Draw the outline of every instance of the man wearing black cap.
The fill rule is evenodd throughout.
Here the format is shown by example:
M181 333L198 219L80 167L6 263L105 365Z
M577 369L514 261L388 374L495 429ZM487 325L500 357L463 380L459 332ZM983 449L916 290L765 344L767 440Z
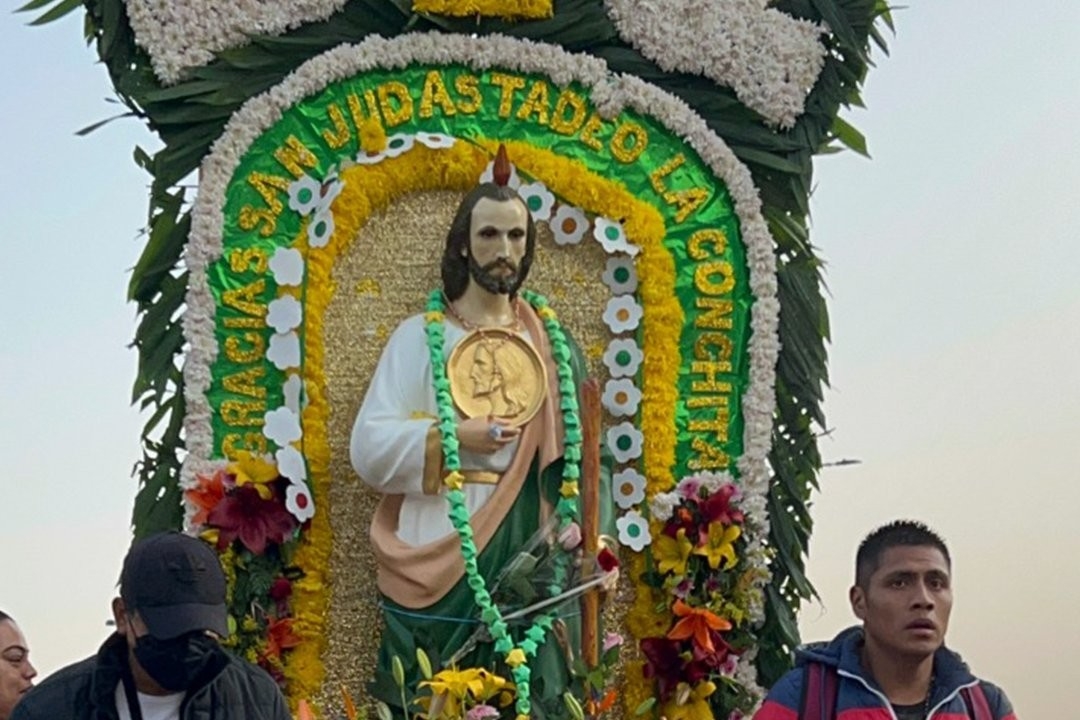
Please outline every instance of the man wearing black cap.
M135 544L126 556L121 577L121 595L111 603L117 630L93 657L60 670L24 696L15 709L10 720L240 720L287 720L291 717L278 687L266 672L223 651L217 639L228 634L225 579L218 558L206 542L175 532L155 534Z

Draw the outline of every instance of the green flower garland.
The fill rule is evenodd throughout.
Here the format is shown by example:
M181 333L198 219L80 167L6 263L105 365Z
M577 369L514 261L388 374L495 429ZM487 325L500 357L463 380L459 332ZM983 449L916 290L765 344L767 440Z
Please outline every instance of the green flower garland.
M517 689L516 710L519 718L527 717L531 710L529 686L531 671L528 664L556 619L554 609L539 616L525 632L525 639L516 648L501 612L494 602L477 565L478 554L463 491L456 418L446 368L444 319L446 310L443 293L437 289L430 294L425 317L427 342L430 354L446 474L445 480L450 519L460 538L467 582L472 591L482 619L495 643L495 650L502 654L512 673ZM576 392L571 364L571 350L556 315L542 295L523 290L522 298L532 306L543 321L556 363L564 428L563 480L556 509L560 530L577 520L582 436ZM555 578L549 590L553 595L562 592L569 561L567 553L561 553L556 560Z

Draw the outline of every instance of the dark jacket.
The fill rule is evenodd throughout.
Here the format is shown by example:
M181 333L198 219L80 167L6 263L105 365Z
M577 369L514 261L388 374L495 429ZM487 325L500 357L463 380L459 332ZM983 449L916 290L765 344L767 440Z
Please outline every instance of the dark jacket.
M873 679L866 675L861 666L859 648L862 641L862 627L855 627L845 630L829 643L818 643L801 648L796 655L796 668L782 677L769 693L763 706L754 716L754 720L796 720L802 695L806 664L813 661L837 668L839 679L836 714L838 720L893 720L894 716L887 698ZM992 716L997 720L1017 720L1008 699L999 688L988 682L978 680L956 653L942 646L933 657L935 682L931 699L929 718L933 720L967 720L968 715L960 693L961 689L980 684L987 699Z
M115 693L127 663L127 642L122 636L113 634L102 646L97 655L62 669L47 678L22 698L12 713L10 720L118 720ZM265 671L222 650L208 663L184 698L180 713L183 720L292 720L280 689Z

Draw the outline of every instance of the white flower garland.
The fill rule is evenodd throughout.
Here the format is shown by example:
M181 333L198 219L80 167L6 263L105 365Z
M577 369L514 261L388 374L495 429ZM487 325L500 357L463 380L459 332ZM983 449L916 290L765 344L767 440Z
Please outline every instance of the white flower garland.
M702 75L733 89L741 101L774 125L789 129L803 112L805 99L823 67L826 50L818 38L827 31L821 25L792 17L772 8L766 8L763 0L666 0L662 3L642 2L638 0L605 0L608 13L622 38L666 71Z
M125 4L137 45L146 50L156 75L166 85L174 84L181 79L185 70L210 63L216 52L246 45L252 35L277 35L308 22L324 20L343 7L347 0L232 0L225 2L210 0L126 0Z
M759 572L755 583L758 599L770 576L763 545L770 525L765 504L769 477L766 460L770 444L774 400L775 368L779 352L777 284L772 240L761 212L761 202L748 170L690 107L679 99L635 77L609 75L606 63L592 56L572 54L556 46L496 35L480 37L426 33L400 36L390 40L375 36L357 45L343 44L303 64L279 85L248 101L230 120L203 163L200 190L193 210L191 235L184 254L190 275L184 331L191 348L185 365L186 431L188 453L182 473L182 484L189 487L195 475L208 467L212 444L211 411L206 395L210 382L210 368L218 354L214 333L214 304L207 280L207 266L221 257L224 195L239 162L255 140L279 120L287 109L333 83L378 68L403 68L411 63L462 64L479 71L494 67L546 75L563 87L574 81L590 89L590 97L602 115L610 119L626 108L654 118L690 145L729 189L738 216L746 249L753 303L750 324L750 382L742 401L744 421L744 452L738 463L749 544L747 563ZM757 623L763 619L763 599L757 600L751 613Z

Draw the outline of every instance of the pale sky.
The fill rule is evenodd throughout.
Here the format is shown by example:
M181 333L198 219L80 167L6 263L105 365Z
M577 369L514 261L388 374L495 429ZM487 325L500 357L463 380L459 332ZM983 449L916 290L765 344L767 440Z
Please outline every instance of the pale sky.
M1080 227L1080 142L1080 53L1074 37L1080 18L1076 0L914 0L897 12L891 57L878 56L864 95L868 108L846 116L868 136L872 161L848 153L817 161L813 240L827 262L833 336L827 415L832 434L821 442L826 460L859 459L862 464L823 471L809 569L824 603L805 608L801 623L806 640L825 639L853 621L846 599L855 547L868 530L895 517L923 518L945 536L953 553L956 597L949 641L980 675L1003 685L1024 720L1061 717L1080 674L1070 655L1080 643L1080 564L1073 558L1080 458L1080 376L1071 365L1080 354L1080 287L1073 280L1080 248L1065 232ZM116 112L104 70L81 42L81 16L41 29L23 28L24 16L0 14L0 59L6 67L1 123L6 169L0 180L0 216L6 221L0 311L0 460L6 468L0 507L0 606L20 621L42 676L94 651L108 631L104 624L126 546L141 422L127 403L134 374L134 307L124 301L129 272L144 241L146 178L131 160L133 145L154 142L135 120L120 120L82 139L72 132Z

